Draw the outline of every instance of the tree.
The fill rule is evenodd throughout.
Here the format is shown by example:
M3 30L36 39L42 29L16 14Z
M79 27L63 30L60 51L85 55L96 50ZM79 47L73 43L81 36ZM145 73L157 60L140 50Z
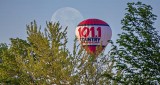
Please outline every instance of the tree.
M89 85L102 85L117 84L117 82L113 80L112 80L110 76L105 76L109 74L113 76L117 75L117 74L113 72L113 67L114 69L113 65L116 63L112 60L113 59L108 57L108 54L106 54L105 56L104 51L98 56L99 57L95 59L95 56L94 55L90 55L86 53L82 47L78 44L79 45L76 45L77 40L75 39L73 54L73 58L72 62L74 66L74 70L73 75L75 75L75 81L72 83L78 85L82 84Z
M152 12L152 7L149 5L143 4L140 2L136 2L138 3L127 3L128 7L126 8L127 12L126 14L125 12L125 16L121 22L123 26L122 27L123 32L120 35L119 33L119 38L116 43L119 45L117 46L113 45L113 49L111 51L110 56L112 56L115 58L116 62L116 66L117 70L121 70L121 76L117 76L117 80L118 79L122 81L126 84L139 84L143 85L154 84L160 83L160 35L159 37L157 30L156 32L156 28L153 27L154 22L156 19L156 14L155 16Z
M2 56L3 52L5 52L8 48L7 44L5 43L0 43L0 63L2 63Z
M54 23L48 22L46 23L47 27L45 29L43 33L41 30L42 29L38 27L35 21L28 25L27 26L27 33L28 35L27 40L23 40L18 38L11 38L11 43L9 47L5 46L7 45L2 45L0 49L1 59L2 59L2 63L0 63L0 77L0 84L12 84L21 85L48 84L76 84L74 85L85 84L93 85L100 84L111 84L112 80L107 77L103 76L104 73L108 73L114 75L115 75L112 71L114 62L109 58L105 58L107 56L102 53L97 61L95 60L94 60L93 56L88 55L78 43L77 45L77 39L75 39L74 48L73 53L68 50L66 46L67 42L67 29L66 27L64 31L59 23ZM3 52L1 50L2 48Z

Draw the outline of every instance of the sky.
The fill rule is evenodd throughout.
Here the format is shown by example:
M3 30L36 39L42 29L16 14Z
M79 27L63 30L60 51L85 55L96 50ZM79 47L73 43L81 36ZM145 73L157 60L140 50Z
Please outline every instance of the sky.
M75 35L75 28L78 23L82 20L90 18L97 18L102 20L108 23L110 26L112 30L112 38L110 38L114 41L118 38L117 34L122 32L121 31L121 21L123 18L126 11L125 8L127 7L127 3L130 2L136 2L139 0L0 0L0 43L5 43L9 44L10 43L9 38L17 38L26 39L27 35L26 30L26 25L33 21L34 20L36 20L37 24L42 26L42 31L46 24L46 21L54 21L55 19L59 20L60 18L64 19L69 19L74 18L68 23L67 24L69 25L68 30L69 42L68 47L73 46L73 41L72 41ZM153 10L153 13L157 15L158 16L156 21L155 22L154 27L158 29L160 32L160 23L159 25L160 19L160 0L141 0L141 2L152 6ZM65 11L68 13L64 14L63 12L59 12L59 10ZM65 8L69 8L74 9L71 11L66 11L69 10ZM73 19L78 19L75 24ZM67 23L65 22L62 22L62 25ZM64 16L62 17L59 16Z

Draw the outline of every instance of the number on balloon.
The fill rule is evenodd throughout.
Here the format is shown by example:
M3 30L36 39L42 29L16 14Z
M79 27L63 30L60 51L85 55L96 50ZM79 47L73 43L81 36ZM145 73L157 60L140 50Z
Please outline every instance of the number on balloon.
M84 27L82 30L81 26L78 30L80 37L88 37L91 32L91 37L95 37L96 35L95 35L95 31L94 27L92 27L89 29L88 27ZM96 30L98 34L97 35L98 37L101 37L101 27L98 27Z
M98 37L101 37L101 27L98 27L97 29L98 33Z
M90 30L92 38L93 37L95 37L95 32L94 27L91 27Z

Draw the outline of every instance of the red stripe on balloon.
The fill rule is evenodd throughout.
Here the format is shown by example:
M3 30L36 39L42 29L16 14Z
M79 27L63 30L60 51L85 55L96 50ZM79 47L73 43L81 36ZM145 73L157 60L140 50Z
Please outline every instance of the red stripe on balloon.
M109 26L107 23L99 19L87 19L83 21L78 24L78 26L91 25L100 25Z

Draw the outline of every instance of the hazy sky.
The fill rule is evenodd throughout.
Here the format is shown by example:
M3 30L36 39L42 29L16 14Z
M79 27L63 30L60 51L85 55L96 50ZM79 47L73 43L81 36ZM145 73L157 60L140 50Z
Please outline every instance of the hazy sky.
M24 39L26 39L27 36L26 31L26 24L29 24L31 21L36 20L38 25L40 25L43 27L45 26L46 22L51 20L53 14L58 10L65 7L69 7L73 8L81 14L77 15L77 12L74 12L71 17L70 14L65 15L65 17L70 18L75 15L76 17L83 17L83 19L92 18L98 18L103 20L107 22L110 26L112 30L112 40L115 40L117 37L117 33L120 33L121 24L120 23L121 19L124 17L125 9L127 6L127 2L135 1L139 1L137 0L0 0L0 43L10 43L9 38L14 38L18 37ZM160 5L160 0L140 0L144 3L152 6L153 8L153 13L157 15L158 17L154 25L157 29L158 30L160 30ZM75 31L75 28L71 27L72 28L68 28L68 31ZM69 32L72 34L69 34L74 36L75 34L74 32ZM70 39L70 42L72 45L71 41Z

